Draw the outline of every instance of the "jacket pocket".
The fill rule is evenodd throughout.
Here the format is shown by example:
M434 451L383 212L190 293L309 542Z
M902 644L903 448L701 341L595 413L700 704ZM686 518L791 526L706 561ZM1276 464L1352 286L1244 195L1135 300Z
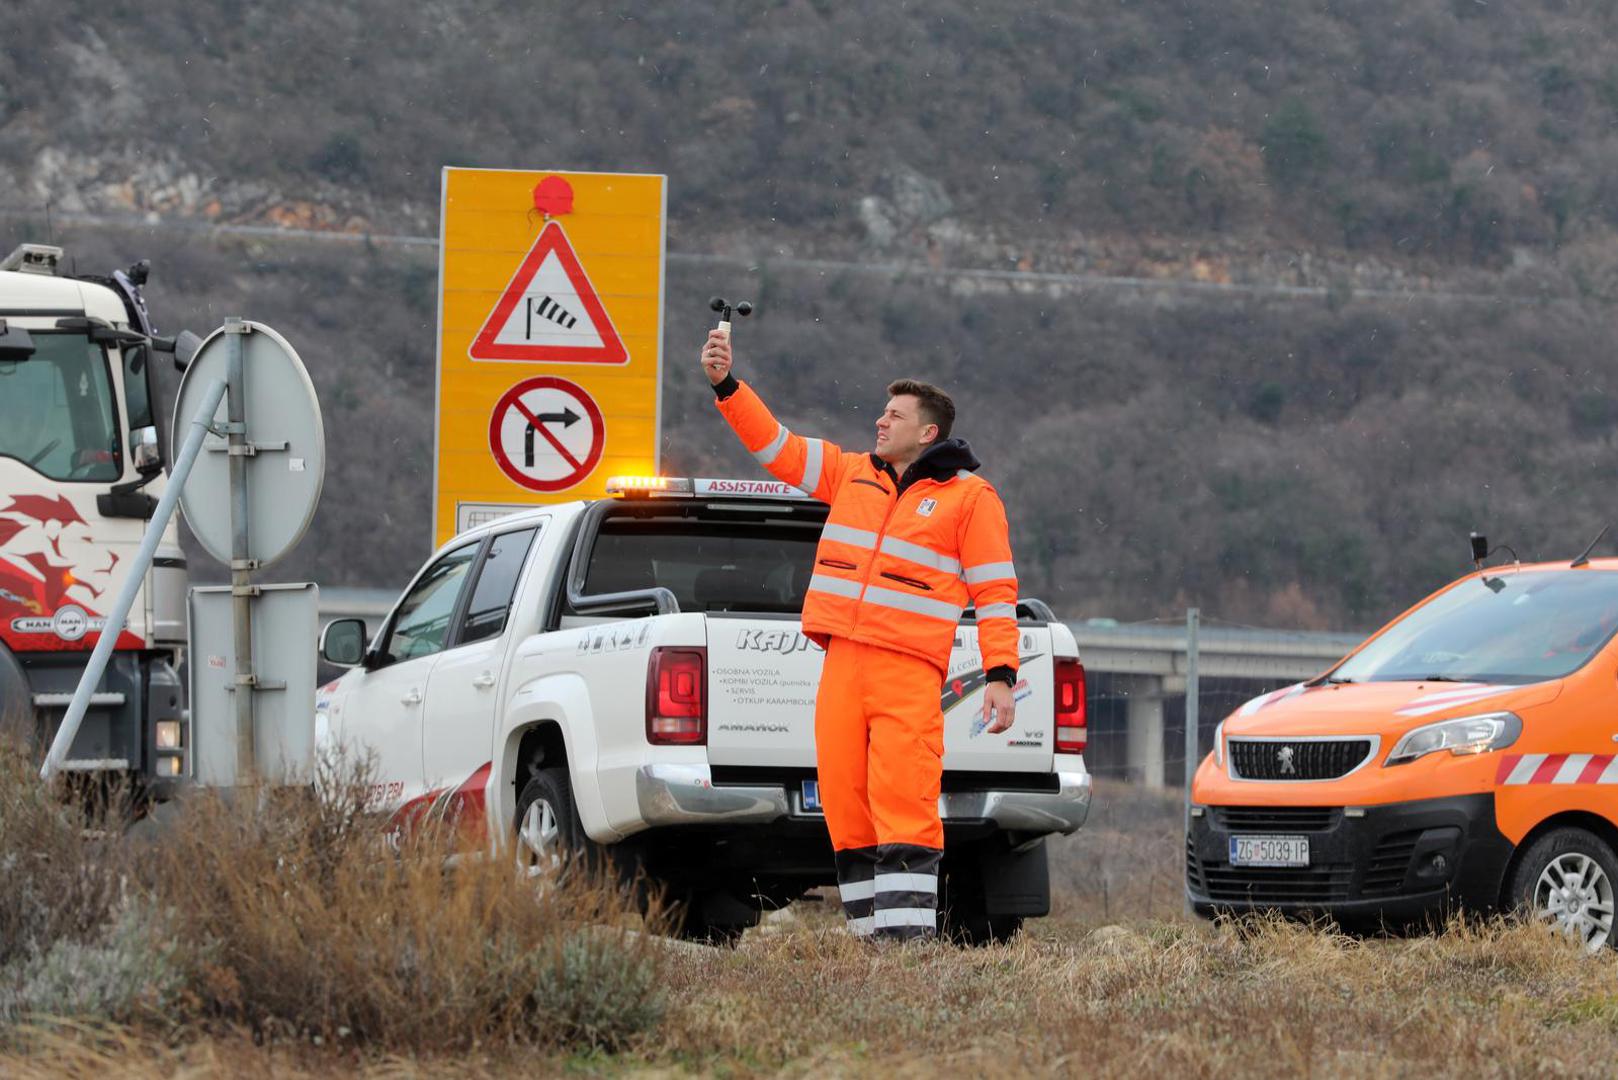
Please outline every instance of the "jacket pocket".
M841 560L823 558L818 560L818 565L826 566L830 568L845 570L854 570L858 569L858 565L854 563Z
M925 591L932 591L932 587L924 582L916 579L888 572L881 572L879 576L888 579Z

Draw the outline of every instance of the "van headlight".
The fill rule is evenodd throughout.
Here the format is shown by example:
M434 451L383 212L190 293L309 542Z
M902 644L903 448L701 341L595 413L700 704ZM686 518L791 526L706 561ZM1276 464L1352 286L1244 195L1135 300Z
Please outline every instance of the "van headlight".
M1384 762L1385 766L1407 763L1434 752L1447 751L1456 756L1479 754L1508 747L1516 741L1522 730L1521 720L1513 712L1499 711L1438 722L1413 729L1399 739Z

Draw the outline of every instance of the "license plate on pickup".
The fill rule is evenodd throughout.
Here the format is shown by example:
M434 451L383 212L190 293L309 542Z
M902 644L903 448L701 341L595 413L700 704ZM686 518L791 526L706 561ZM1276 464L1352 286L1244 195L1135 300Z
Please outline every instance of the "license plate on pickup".
M808 814L823 814L823 808L820 801L817 780L803 780L801 784L800 805L801 812Z
M1267 867L1307 867L1309 863L1309 838L1302 836L1247 835L1229 837L1229 861L1232 866Z

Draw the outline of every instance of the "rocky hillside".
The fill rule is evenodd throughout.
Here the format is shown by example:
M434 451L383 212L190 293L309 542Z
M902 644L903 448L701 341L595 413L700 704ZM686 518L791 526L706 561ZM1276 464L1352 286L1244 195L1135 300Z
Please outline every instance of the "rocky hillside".
M20 0L0 14L0 247L54 229L88 270L153 257L159 322L203 329L239 312L283 327L312 363L333 425L333 470L317 530L285 569L333 583L396 584L426 549L436 262L431 246L360 238L434 235L442 164L646 170L670 175L671 211L664 458L671 469L752 470L716 423L691 360L713 290L754 295L761 312L738 341L742 363L790 421L859 446L888 378L915 372L958 390L966 434L1011 502L1028 586L1074 616L1154 617L1193 601L1229 620L1312 626L1372 624L1464 565L1466 529L1483 527L1526 554L1574 554L1599 527L1618 414L1607 345L1618 272L1618 63L1612 13L1540 0L1516 6L1447 0L1297 6L1080 3L1034 12L1017 3L894 5L668 3L607 12L447 0L415 5L153 1L115 9L83 0ZM352 243L210 232L218 225L340 233Z

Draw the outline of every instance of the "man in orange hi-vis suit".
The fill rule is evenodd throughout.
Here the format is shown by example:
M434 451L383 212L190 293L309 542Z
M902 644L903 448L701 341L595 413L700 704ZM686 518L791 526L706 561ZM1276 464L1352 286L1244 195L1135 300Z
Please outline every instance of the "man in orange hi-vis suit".
M734 378L728 333L712 330L701 357L722 414L751 453L777 478L830 505L803 608L803 630L826 651L816 710L817 770L844 911L856 935L907 939L933 936L937 928L938 873L944 837L938 810L943 754L942 686L959 620L968 602L975 607L985 676L985 731L1003 733L1013 722L1019 635L1016 620L1017 585L1003 504L991 484L974 474L980 464L964 441L950 437L955 407L943 390L911 379L893 382L871 453L848 452L828 442L795 434L779 423L750 387Z

